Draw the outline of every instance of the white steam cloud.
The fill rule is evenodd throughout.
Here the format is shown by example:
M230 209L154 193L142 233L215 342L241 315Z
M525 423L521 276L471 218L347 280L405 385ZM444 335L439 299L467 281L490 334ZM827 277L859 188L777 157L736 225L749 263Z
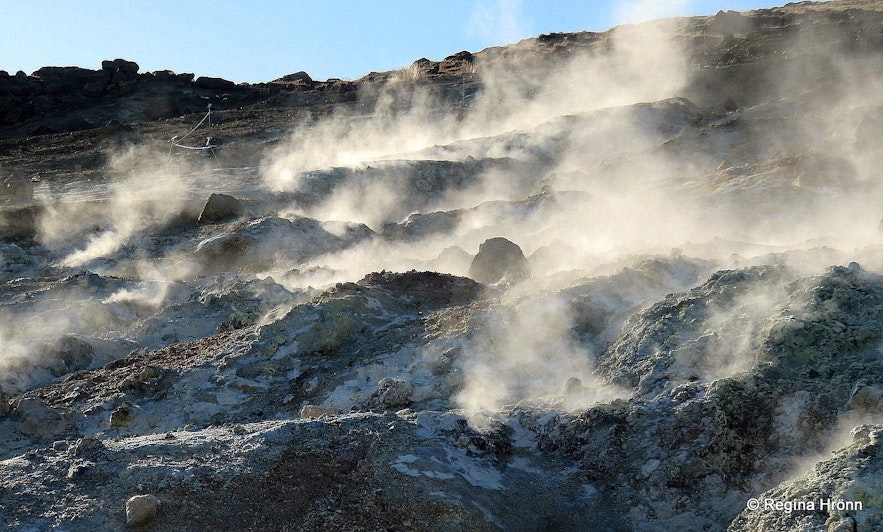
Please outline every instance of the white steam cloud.
M168 156L147 148L130 148L111 156L108 166L109 171L122 177L110 184L106 197L96 201L70 201L70 194L64 203L47 206L46 214L41 218L40 235L42 242L50 248L67 249L70 243L85 238L85 245L71 251L61 260L61 265L74 268L81 267L93 260L109 256L119 250L146 229L158 227L182 211L188 197L188 189L182 177L183 169L174 167L168 163Z
M674 16L685 11L693 3L689 0L626 0L624 1L619 1L614 12L614 19L617 24L631 24L649 21Z
M522 13L522 0L502 0L490 1L486 0L478 3L470 17L468 25L468 33L490 42L502 44L514 42L531 33Z
M372 240L335 255L319 257L312 266L331 266L333 280L353 279L376 269L396 270L427 267L463 274L467 261L445 261L460 251L473 255L484 238L501 235L519 244L534 265L535 277L520 287L521 298L510 298L488 316L482 333L465 352L466 385L457 399L468 410L491 409L520 401L567 397L561 389L570 377L578 377L589 391L585 400L616 395L593 378L594 353L572 336L573 313L556 299L554 291L580 275L611 273L610 264L629 265L629 258L681 248L685 254L715 260L720 268L781 261L802 272L813 272L838 261L863 259L869 267L882 264L879 254L860 250L877 239L880 191L871 178L876 161L857 141L856 128L869 108L881 105L879 88L862 78L869 64L849 59L848 52L817 45L821 36L803 31L787 49L800 56L794 69L758 69L755 87L775 87L783 98L803 103L799 109L782 108L775 94L756 107L751 94L734 93L743 106L734 107L696 81L696 51L688 45L693 28L683 18L621 27L595 36L596 42L586 53L542 60L540 69L518 68L520 59L508 60L491 50L475 57L469 71L481 84L460 116L442 111L451 104L421 88L418 70L364 93L355 109L300 124L291 139L268 157L262 171L273 190L312 193L318 169L343 166L353 173L317 202L293 202L290 214L365 223L377 232L387 223L404 222L409 213L456 212L446 230L422 235L418 242ZM752 366L751 334L732 331L733 322L757 329L766 312L774 312L779 300L753 291L709 321L713 342L678 363L711 379L734 375ZM477 179L417 205L410 190L394 177L402 168L387 162L423 159L489 162ZM620 3L617 18L636 23L686 9L689 1ZM518 3L503 3L491 9L485 4L473 18L501 31L518 26ZM817 90L819 81L838 90ZM523 166L499 163L519 160Z
M594 373L593 355L574 337L571 312L564 301L552 294L543 294L506 302L486 315L479 334L475 342L465 348L465 383L456 400L466 411L495 410L507 404L512 405L522 401L569 410L627 395L624 391L607 386Z

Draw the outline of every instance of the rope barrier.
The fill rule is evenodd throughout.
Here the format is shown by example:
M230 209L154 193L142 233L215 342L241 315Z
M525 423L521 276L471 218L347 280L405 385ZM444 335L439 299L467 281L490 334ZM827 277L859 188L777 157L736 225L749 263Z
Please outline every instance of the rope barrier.
M176 140L181 141L188 137L206 121L210 117L211 113L211 106L209 106L208 110L205 116L201 119L199 123L195 126L187 133L182 137L178 138L177 136L172 138L174 142Z
M172 146L184 149L193 150L210 150L219 147L218 145L210 145L208 144L204 146L187 146L172 142Z
M173 148L177 148L194 151L201 151L210 150L211 156L220 168L220 164L217 160L217 156L214 150L218 145L211 144L211 137L207 138L204 146L189 146L181 144L182 141L191 135L208 120L208 127L211 127L211 122L212 104L208 104L206 115L194 127L181 137L175 136L170 139L169 158L169 164L171 164Z

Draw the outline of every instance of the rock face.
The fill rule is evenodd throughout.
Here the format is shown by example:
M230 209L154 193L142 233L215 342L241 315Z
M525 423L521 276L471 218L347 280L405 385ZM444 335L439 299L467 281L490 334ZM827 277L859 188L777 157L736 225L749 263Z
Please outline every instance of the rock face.
M222 222L238 217L244 214L245 210L243 204L236 198L227 194L212 193L206 202L199 216L198 221L199 224L208 224Z
M177 73L167 70L142 73L137 63L123 59L104 60L98 70L75 67L44 67L29 75L22 71L12 75L0 70L0 126L16 130L16 134L44 135L54 133L96 129L109 120L124 120L127 126L131 121L159 120L188 113L204 112L207 100L233 108L261 101L278 105L287 105L291 102L310 102L322 97L337 101L348 99L355 90L354 83L342 80L314 81L304 72L288 75L280 82L253 85L241 84L217 77L196 77L191 73ZM123 105L127 112L122 114L113 110L114 104Z
M496 237L487 240L481 244L478 252L469 268L469 276L479 282L484 283L495 283L505 278L512 280L521 280L529 275L529 265L520 247L505 238Z
M751 30L753 23L751 19L736 11L728 10L726 11L720 10L713 18L709 26L710 31L727 35L747 32Z

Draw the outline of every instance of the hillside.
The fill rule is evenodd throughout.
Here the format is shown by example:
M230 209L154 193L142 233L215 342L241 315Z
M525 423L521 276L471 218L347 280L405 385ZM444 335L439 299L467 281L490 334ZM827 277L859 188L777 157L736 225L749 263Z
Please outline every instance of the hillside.
M878 530L883 512L883 197L879 172L883 159L883 1L834 1L619 26L603 33L555 33L484 51L464 52L353 80L314 80L302 71L257 85L171 72L142 72L134 61L112 58L94 69L49 66L30 74L0 72L0 521L14 530L602 530Z

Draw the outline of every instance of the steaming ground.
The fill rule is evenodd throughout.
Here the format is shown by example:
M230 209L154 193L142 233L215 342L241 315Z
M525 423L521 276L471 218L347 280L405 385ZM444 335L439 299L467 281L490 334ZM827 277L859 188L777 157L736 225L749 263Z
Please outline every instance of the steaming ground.
M366 77L350 100L310 104L320 91L291 95L285 125L221 114L208 134L230 133L213 158L171 150L159 134L184 125L176 119L117 136L90 179L68 179L69 154L27 195L6 194L0 273L0 515L13 529L111 529L125 527L127 498L148 493L147 529L692 529L876 529L883 499L879 441L883 392L883 260L877 139L883 128L879 75L883 10L874 2L831 2L620 27L603 34L560 34ZM838 499L863 502L861 509L783 513L744 510L750 497ZM525 258L475 257L498 236L518 245ZM508 274L491 278L476 265L484 259ZM212 192L237 198L223 208L208 199ZM260 116L259 105L238 110Z

